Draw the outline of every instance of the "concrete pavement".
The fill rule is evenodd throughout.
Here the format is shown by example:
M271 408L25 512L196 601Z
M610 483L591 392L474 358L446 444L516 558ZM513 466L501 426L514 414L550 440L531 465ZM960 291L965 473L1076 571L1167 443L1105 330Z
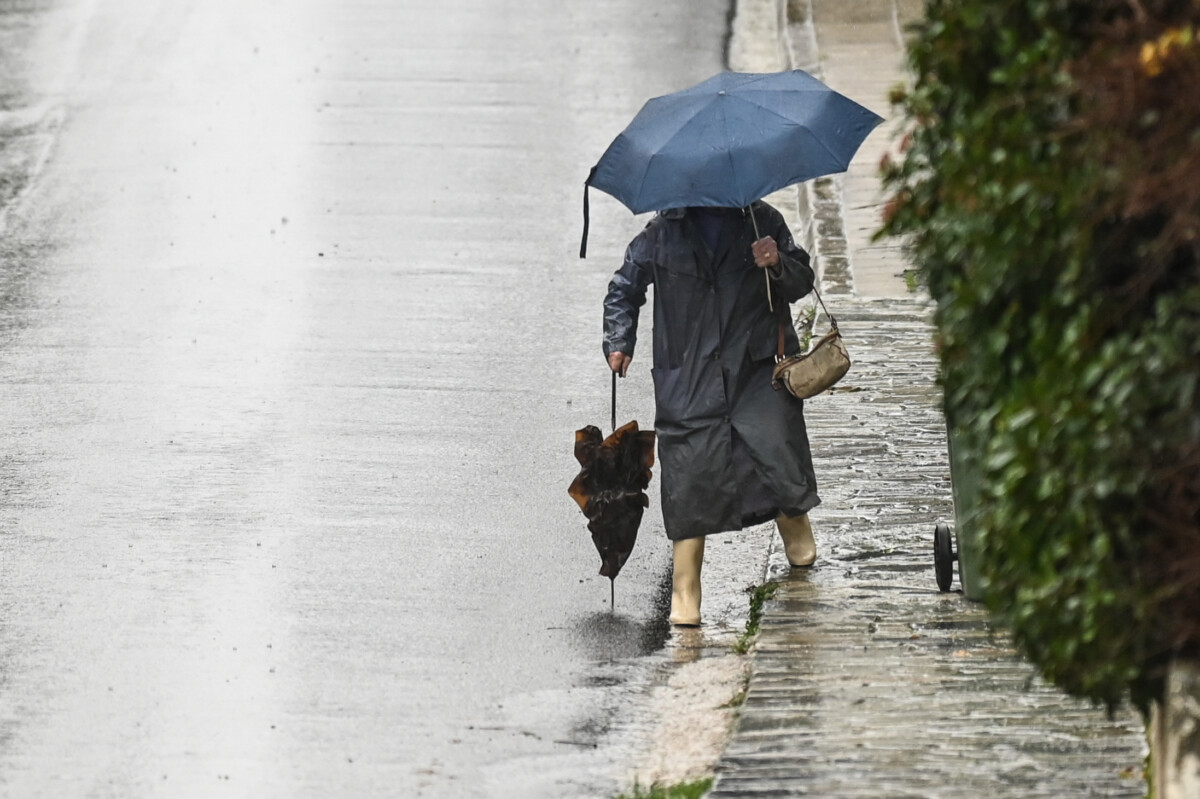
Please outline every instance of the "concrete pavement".
M875 169L895 137L894 119L870 137L846 175L815 182L779 204L797 209L794 227L817 255L825 297L844 334L856 365L835 392L810 400L806 410L824 504L812 514L821 556L814 569L790 571L780 552L772 552L769 574L781 587L766 609L745 703L718 769L711 797L1023 797L1141 797L1145 746L1140 718L1126 711L1112 718L1041 683L979 606L956 593L939 594L934 580L931 541L935 523L954 523L945 437L931 336L929 299L905 286L905 263L895 242L872 243L882 196ZM799 66L819 73L836 88L888 117L887 90L903 79L902 29L918 4L891 0L840 3L830 0L740 0L731 67L758 72Z

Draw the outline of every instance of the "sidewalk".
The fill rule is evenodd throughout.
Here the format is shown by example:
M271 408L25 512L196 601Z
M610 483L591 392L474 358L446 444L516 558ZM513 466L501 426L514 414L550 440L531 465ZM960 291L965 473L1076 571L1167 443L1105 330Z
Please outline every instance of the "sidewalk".
M775 600L768 604L755 652L749 691L709 797L1030 797L1142 797L1144 742L1140 718L1126 711L1112 718L1043 684L1015 653L1004 633L993 629L983 608L955 593L939 594L933 575L932 534L935 523L954 521L940 392L932 348L929 297L909 292L903 276L906 266L896 246L871 243L882 197L874 169L895 128L890 121L871 137L846 175L819 182L800 195L796 230L818 256L823 290L856 363L836 392L809 401L806 411L824 503L812 514L821 556L814 569L790 571L780 552L772 552L770 575L781 583ZM739 9L780 22L753 26L756 47L731 46L732 68L760 71L798 67L815 71L839 90L887 116L886 91L904 76L900 32L919 4L905 0L739 0Z

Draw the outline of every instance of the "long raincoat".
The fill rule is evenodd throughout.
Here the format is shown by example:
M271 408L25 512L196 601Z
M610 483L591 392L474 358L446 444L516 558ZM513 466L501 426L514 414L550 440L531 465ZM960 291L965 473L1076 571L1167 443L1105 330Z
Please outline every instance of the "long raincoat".
M753 206L761 234L776 239L781 264L768 270L775 311L770 311L762 268L755 266L751 246L755 236L750 216L737 208L726 214L715 251L710 249L691 213L681 208L658 213L629 245L623 264L611 280L605 302L603 352L635 353L639 312L650 284L654 284L653 370L661 477L662 508L668 539L681 540L744 527L772 519L781 512L792 517L815 507L819 501L801 400L770 385L781 325L788 354L799 348L787 305L811 292L815 278L808 254L796 244L779 211L760 201Z

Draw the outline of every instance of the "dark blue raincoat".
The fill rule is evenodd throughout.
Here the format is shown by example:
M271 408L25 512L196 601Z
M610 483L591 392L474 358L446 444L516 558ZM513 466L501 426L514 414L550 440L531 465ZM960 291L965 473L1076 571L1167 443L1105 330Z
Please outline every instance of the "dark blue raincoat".
M787 305L812 291L814 275L808 254L796 244L780 213L766 203L757 202L752 206L761 234L774 237L779 246L780 266L769 270L775 311L770 312L763 270L754 264L751 247L755 234L750 217L739 209L727 214L716 251L710 250L692 217L684 208L658 213L629 245L623 265L613 276L605 302L603 351L634 354L639 313L649 286L654 283L653 365L663 513L668 539L678 540L741 528L774 518L780 511L790 516L809 511L819 501L801 400L770 385L782 319L787 354L799 348Z

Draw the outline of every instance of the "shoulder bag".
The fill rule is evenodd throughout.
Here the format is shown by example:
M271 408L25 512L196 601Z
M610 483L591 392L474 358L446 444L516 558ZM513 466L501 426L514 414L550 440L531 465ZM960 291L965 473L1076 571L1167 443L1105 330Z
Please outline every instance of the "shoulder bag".
M777 362L773 372L772 386L776 389L785 388L793 395L801 399L811 398L827 390L839 381L849 370L851 363L847 350L839 332L836 320L828 311L814 285L814 292L830 321L831 330L821 338L808 353L784 357L784 329L782 321L779 327Z

